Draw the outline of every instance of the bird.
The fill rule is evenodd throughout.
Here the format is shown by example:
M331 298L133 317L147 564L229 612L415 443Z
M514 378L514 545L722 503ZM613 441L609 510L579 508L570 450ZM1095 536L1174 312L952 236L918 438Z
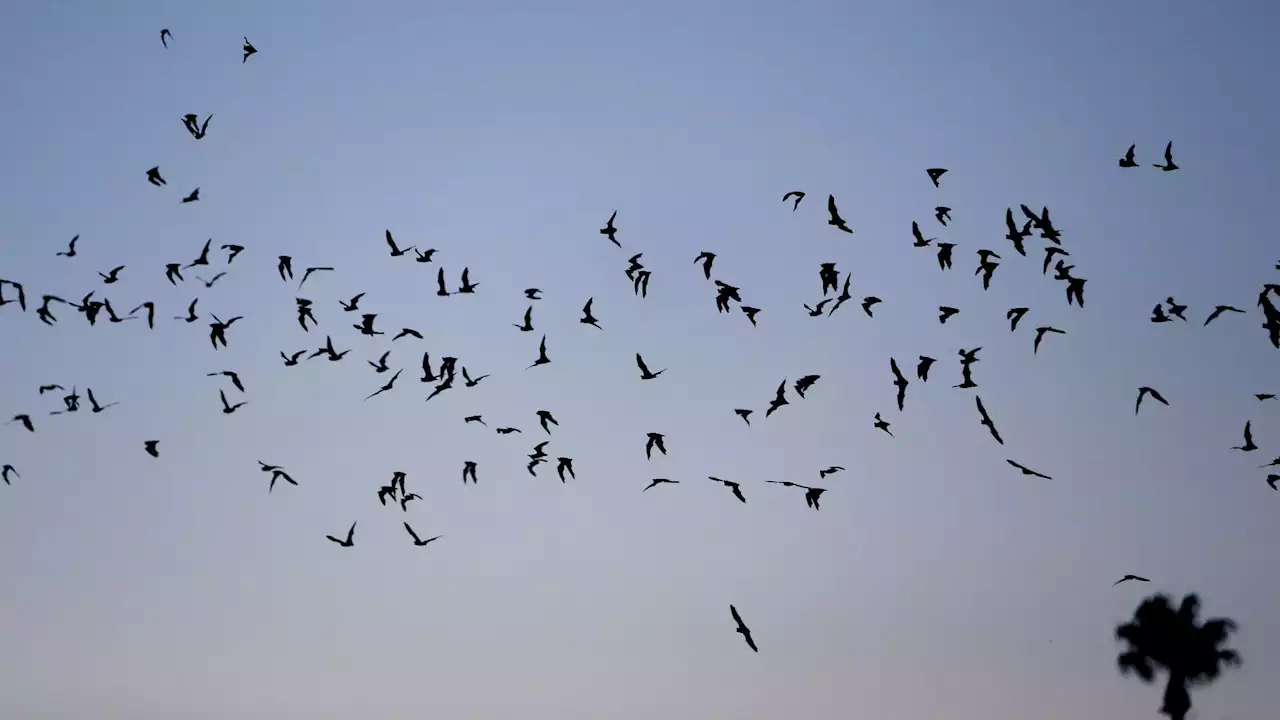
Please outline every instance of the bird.
M753 640L750 629L744 623L735 606L731 604L730 606L731 614L737 626L736 632L742 635L746 643L753 651L758 652L758 648Z
M785 378L776 390L775 397L769 404L765 417L767 418L775 411L779 408L790 403L785 396L786 384L787 380ZM746 416L743 416L745 421Z
M487 423L484 422L481 415L475 415L464 418L464 423L470 423L475 422L487 427Z
M1269 474L1266 479L1267 484L1274 490L1272 491L1280 490L1277 486L1277 481L1280 481L1280 474Z
M861 306L865 313L870 317L874 317L872 309L874 306L882 302L882 300L875 296L868 296L863 298Z
M39 386L38 391L40 395L57 390L62 390L66 389L62 386L57 384L52 384L46 385Z
M292 268L292 256L280 255L278 259L277 271L283 281L291 280L294 275Z
M614 210L605 227L600 229L599 233L605 236L618 247L621 248L622 246L616 238L617 229L614 225L618 211Z
M15 414L12 419L5 424L7 425L16 422L21 423L26 430L30 432L35 432L33 423L29 415L24 413L24 414Z
M641 380L649 380L657 378L660 375L665 372L665 369L655 372L651 372L645 363L640 353L636 353L636 362L641 374Z
M882 419L880 413L876 413L874 427L883 431L887 434L893 437L893 434L890 430L890 423Z
M340 306L347 312L354 312L358 310L358 304L360 300L366 293L362 292L350 298L350 300L346 302L339 300Z
M753 326L753 327L757 325L755 318L761 309L744 305L740 305L740 309L744 314Z
M249 57L257 52L255 48L246 37L244 37L242 65Z
M289 474L282 469L276 468L272 470L268 491L269 491L269 495L273 490L275 484L278 480L282 479L292 485L297 486L298 484Z
M1264 393L1256 394L1254 395L1259 401L1263 401L1276 398L1276 394Z
M576 474L573 465L573 459L568 457L558 457L556 471L558 476L562 483L566 482L565 472L567 471L570 477L576 479Z
M946 168L928 168L926 171L930 179L936 187L940 187L939 182L940 177L948 171Z
M1049 245L1045 247L1045 257L1042 266L1042 275L1047 274L1047 270L1054 261L1054 257L1058 255L1065 256L1070 256L1069 252L1055 245ZM1060 259L1058 262L1061 263Z
M550 425L554 425L558 426L559 424L550 411L544 410L538 410L536 414L539 418L540 425L549 436L551 433ZM538 448L542 447L540 444Z
M215 321L210 324L210 340L215 350L218 349L218 343L221 342L224 348L227 346L225 332L238 320L243 319L242 316L236 316L231 318L225 322L221 321L217 316L210 313L210 317Z
M175 316L174 319L183 320L188 323L192 323L197 321L199 317L195 311L199 298L197 297L189 304L186 316Z
M119 402L112 402L105 405L100 405L97 401L91 388L86 389L87 396L91 404L91 409L93 413L99 413L112 406L119 404Z
M1187 307L1186 305L1178 304L1171 295L1165 300L1169 307L1169 313L1173 316L1177 317L1185 322L1188 321L1184 314Z
M656 447L663 455L667 454L664 442L665 436L661 433L651 432L647 434L647 439L645 447L646 458L651 460L651 452Z
M547 354L546 345L546 336L545 333L542 337L539 348L539 357L525 370L541 365L549 364L551 362Z
M823 309L828 303L833 302L831 298L820 300L815 307L810 307L808 304L804 304L804 308L808 311L810 317L821 317L823 313Z
M478 481L476 477L477 463L473 461L464 461L464 467L462 473L462 479L465 486L466 483L469 476L473 484L478 484Z
M993 438L1000 444L1004 444L1003 440L990 417L980 397L975 395L976 405L981 417L981 424L987 427Z
M637 272L644 269L644 265L639 260L643 255L643 253L636 253L628 259L628 266L624 272L628 279L634 281Z
M937 206L935 209L935 218L945 227L951 219L950 214L951 208L944 206Z
M944 271L952 267L952 250L957 246L953 243L946 243L940 242L935 246L938 248L937 259L940 269Z
M847 224L845 220L841 217L838 211L835 200L833 195L829 195L827 207L829 216L828 224L847 233L853 234L854 232Z
M592 296L585 304L582 309L583 316L579 322L583 324L591 325L599 329L603 329L598 323L598 319L594 317L592 313L593 298Z
M1082 308L1084 304L1083 297L1083 290L1086 280L1079 278L1069 278L1066 290L1066 295L1069 306L1075 298L1075 304Z
M785 202L789 199L794 198L793 207L793 213L798 207L798 206L805 196L807 194L802 191L791 191L784 194L781 201Z
M1150 387L1144 386L1139 388L1137 399L1135 405L1135 415L1138 414L1142 401L1145 396L1149 395L1156 401L1168 406L1169 404L1165 399L1158 391Z
M917 221L912 221L912 233L914 240L913 247L928 247L936 238L924 238Z
M1033 348L1033 354L1038 353L1038 348L1045 333L1066 334L1065 331L1048 326L1037 327Z
M326 535L326 538L343 547L352 547L354 543L353 537L357 522L353 522L347 533L345 540L341 540L331 535Z
M154 320L155 308L153 303L149 302L145 302L132 310L129 314L131 317L144 308L148 309L147 320L149 328L154 328Z
M821 375L812 374L801 377L795 384L794 389L801 398L805 398L805 393L820 379Z
M60 251L56 253L56 256L61 256L69 258L76 257L76 244L80 236L78 233L70 240L68 248L66 251Z
M398 257L404 255L411 250L417 249L415 246L410 246L402 249L397 246L389 229L385 230L385 238L386 242L389 247L391 257Z
M226 272L219 272L210 279L206 280L199 276L195 276L197 280L201 281L205 286L207 288L212 288L218 280L227 274Z
M1113 587L1127 581L1144 582L1142 583L1150 582L1148 578L1143 577L1131 574L1125 574L1122 578L1113 583ZM1130 153L1132 153L1132 149L1131 147Z
M247 401L243 401L233 405L229 403L223 390L220 390L220 396L223 407L223 414L230 414L234 412L239 408L247 404Z
M446 297L451 294L447 288L445 278L445 271L443 267L438 269L437 278L437 283L438 289L436 294L442 297Z
M529 305L524 314L523 324L513 324L513 326L524 332L531 332L535 329L532 323L532 305Z
M121 265L114 268L107 273L98 272L99 276L103 278L105 284L113 284L117 282L119 273L127 266Z
M821 263L819 275L822 286L822 291L824 296L830 292L836 290L839 275L839 271L836 268L836 263Z
M236 244L223 244L220 249L228 251L227 264L231 264L234 259L245 249L243 246Z
M432 262L433 257L437 250L433 248L425 251L415 248L414 247L415 258L415 262L420 263L428 263Z
M184 119L184 123L194 139L203 139L206 135L209 122L213 116L213 114L208 115L203 122L198 127L196 123L198 116L194 114L188 114Z
M903 411L907 387L909 383L900 370L895 359L891 357L890 360L891 371L894 376L894 384L897 389L897 402L899 411Z
M16 478L20 479L20 475L12 464L5 464L0 470L0 479L2 479L6 485L10 485L10 475Z
M411 328L403 328L392 338L392 342L404 337L413 337L420 340L424 339L421 333Z
M950 317L960 312L957 308L946 306L939 306L939 320L940 324L944 324Z
M157 440L146 440L144 443L144 449L151 457L155 458L159 457L158 445L159 441Z
M542 291L537 288L528 288L524 290L525 294L525 297L530 300L538 300L542 299L540 295Z
M421 539L406 521L403 526L411 537L415 546L420 547L425 546L434 541L444 536L440 535L432 537L425 540Z
M284 361L285 366L289 367L298 365L299 359L306 351L304 350L288 355L281 350L280 354Z
M320 271L333 271L334 267L309 267L305 269L303 277L298 286L298 290L301 290L302 286L311 275L312 273Z
M469 277L469 268L464 267L460 279L461 283L457 291L460 294L474 294L475 289L479 286L479 283L471 283Z
M672 480L665 478L653 478L649 485L646 486L642 491L646 491L660 484L677 484L681 481L676 480Z
M1048 480L1053 480L1050 476L1035 471L1011 459L1006 459L1006 462L1010 465L1019 470L1025 475L1037 477Z
M199 200L199 193L200 189L201 188L197 187L181 200L182 204L194 202Z
M519 433L523 432L520 429L512 427L501 427L496 429L497 434L504 435L514 433Z
M160 172L159 166L155 166L147 171L147 177L149 182L157 187L162 186L167 184L167 182L162 176Z
M1169 141L1164 151L1164 156L1165 162L1162 164L1154 164L1153 167L1160 168L1162 171L1167 172L1175 171L1179 169L1178 165L1174 163L1172 152L1172 141Z
M359 330L362 334L370 336L380 335L385 334L381 331L374 330L374 326L377 315L376 313L364 313L362 317L361 323L352 325L353 328Z
M1011 331L1016 331L1016 326L1021 319L1029 310L1029 308L1023 307L1015 307L1007 311L1006 315L1006 319L1010 321L1010 327Z
M1006 239L1010 240L1014 247L1015 251L1024 256L1026 255L1023 240L1025 236L1020 229L1014 220L1011 208L1007 208L1005 219L1007 230Z
M918 379L922 381L927 381L928 373L931 366L936 360L930 357L921 355L918 359L917 372Z
M1135 160L1135 152L1136 144L1131 144L1123 157L1119 159L1118 164L1119 168L1133 168L1138 166L1138 164Z
M1202 326L1207 326L1212 321L1225 312L1244 313L1244 311L1229 305L1216 305L1214 309L1207 318Z
M708 476L708 478L725 486L730 489L733 495L743 503L746 503L746 499L740 489L740 483L733 481L721 479L713 476Z
M420 499L423 497L416 493L408 493L401 496L400 503L402 512L407 512L407 505L411 500Z
M844 471L845 468L838 466L831 466L823 470L820 470L819 473L820 479L837 472Z
M481 381L489 376L487 373L473 379L469 374L467 369L464 365L461 372L464 379L466 387L475 387Z
M391 377L388 382L365 398L366 401L384 392L387 392L393 389L395 382L403 371L403 368L396 371Z
M1254 443L1251 431L1251 421L1247 421L1243 432L1244 438L1244 444L1240 446L1235 446L1232 449L1248 452L1254 451L1258 449L1258 446Z
M734 413L743 419L745 423L749 426L750 424L749 417L754 411L750 409L743 409L739 408L734 410ZM785 380L784 383L785 386Z
M167 38L172 38L172 34L168 28L160 30L160 37L163 46L167 49Z

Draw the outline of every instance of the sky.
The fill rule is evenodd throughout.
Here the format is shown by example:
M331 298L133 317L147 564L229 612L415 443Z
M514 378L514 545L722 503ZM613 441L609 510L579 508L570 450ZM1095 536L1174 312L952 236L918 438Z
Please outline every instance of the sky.
M1280 454L1280 401L1259 404L1253 393L1280 392L1280 372L1253 302L1280 256L1266 219L1280 177L1269 44L1280 10L1258 2L1223 11L1198 2L649 2L79 2L2 4L0 98L0 277L24 283L31 311L0 307L0 415L31 413L37 432L0 426L0 459L22 475L0 491L0 716L16 718L530 718L881 718L982 720L1157 717L1161 689L1117 674L1114 630L1150 592L1201 593L1204 615L1235 618L1244 666L1193 698L1199 720L1269 718L1280 668L1279 500L1257 467ZM1061 284L1037 273L1045 241L1033 236L1024 259L1003 239L1005 207L1049 206L1086 291L1086 307L1068 307ZM121 312L154 300L158 323L89 324L64 305L49 328L33 312L46 292L75 300L94 289ZM832 317L809 318L823 261L849 273L853 295L883 298L871 319L852 301ZM491 377L424 403L422 351ZM716 251L715 273L761 310L754 328L739 311L720 315L694 256ZM417 328L425 340L362 337L337 303L360 292L382 331ZM92 389L108 411L58 415L51 383ZM577 479L558 483L552 462L530 478L524 455L546 438L550 455L574 457ZM954 271L940 272L932 249L911 248L910 222L956 246ZM779 382L818 373L814 389L766 419L763 412ZM374 496L397 470L422 498L402 513ZM347 358L284 367L278 353L317 349L329 333ZM222 369L239 372L249 404L225 416L218 400ZM274 272L281 253L303 267L333 266L298 290ZM192 260L212 238L212 264L171 287L163 266ZM436 267L480 283L475 295L435 296ZM1170 295L1189 306L1188 323L1149 324L1150 308ZM367 365L385 350L404 373L393 391L364 402L386 379ZM979 347L978 390L960 390L957 349ZM648 298L636 298L623 270L634 252L653 273ZM402 244L438 250L431 265L387 255L385 229ZM207 313L242 317L217 352L208 343ZM973 275L979 247L1004 256L988 292ZM771 479L827 487L819 513ZM256 461L283 465L300 484L268 490ZM895 408L890 356L911 378L904 413ZM179 123L185 113L214 114L206 138L194 141ZM312 298L319 327L306 333L295 323L295 297ZM998 446L979 423L972 394L980 395L1006 441ZM828 192L856 232L848 236L825 224ZM1141 385L1156 387L1170 403L1131 411ZM758 655L734 633L730 603L753 629ZM664 432L669 455L644 459L645 433ZM1150 168L1171 140L1181 171ZM621 250L596 232L615 209ZM545 332L552 364L526 371ZM912 373L918 355L938 358L926 384ZM632 356L639 351L661 378L641 382ZM1261 451L1234 452L1248 420ZM1200 325L1216 303L1249 310ZM706 478L741 481L746 505ZM1032 308L1014 333L1003 316L1014 305ZM1010 457L1054 478L1026 478L1004 463ZM576 322L588 297L603 331ZM517 332L534 285L533 333ZM1036 326L1065 329L1031 352ZM539 408L560 421L549 438L536 424ZM464 461L478 462L478 485L459 482ZM329 543L357 521L354 548ZM437 543L413 547L404 520ZM809 193L795 212L780 197L791 189ZM169 185L156 189L143 176L157 164ZM1133 142L1141 168L1116 167ZM933 220L935 205L954 208L947 228ZM198 296L198 323L175 321ZM893 438L872 427L875 412L892 423ZM225 242L247 247L225 268ZM924 168L950 168L935 189ZM76 258L55 256L78 233ZM227 270L212 289L193 278ZM242 35L260 51L241 63ZM126 265L112 287L96 275ZM1126 572L1152 579L1111 587ZM941 326L938 305L962 309ZM655 476L681 481L641 492ZM755 408L750 427L732 411Z

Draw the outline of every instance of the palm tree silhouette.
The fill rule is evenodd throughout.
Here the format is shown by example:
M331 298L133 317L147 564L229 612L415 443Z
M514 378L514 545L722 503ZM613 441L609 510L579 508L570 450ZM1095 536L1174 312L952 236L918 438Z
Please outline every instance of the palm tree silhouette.
M1144 683L1152 683L1157 669L1162 669L1168 676L1160 712L1173 720L1184 720L1191 706L1188 688L1196 685L1207 684L1217 679L1225 668L1238 667L1242 661L1236 651L1223 647L1231 633L1236 630L1236 622L1225 618L1212 618L1201 624L1197 622L1200 601L1195 594L1186 595L1175 612L1168 596L1158 594L1144 600L1136 610L1131 621L1117 627L1115 633L1117 640L1127 643L1128 648L1118 656L1117 661L1121 674L1136 673Z

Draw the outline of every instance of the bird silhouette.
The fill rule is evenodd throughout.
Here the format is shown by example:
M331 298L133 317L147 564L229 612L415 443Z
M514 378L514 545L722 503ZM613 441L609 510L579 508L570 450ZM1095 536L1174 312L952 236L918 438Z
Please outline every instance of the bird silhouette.
M212 277L212 279L207 280L199 276L195 276L197 280L203 283L207 289L213 287L218 280L227 274L226 272L219 272Z
M1122 578L1113 583L1113 587L1125 582L1129 581L1144 582L1142 583L1150 582L1148 578L1143 577L1131 574L1125 574Z
M641 380L649 380L654 379L665 372L665 369L654 372L651 373L640 354L641 353L636 353L636 362L641 374Z
M471 416L467 416L464 420L465 423L471 423L473 422L481 424L483 426L487 427L487 423L484 422L481 415L475 415Z
M15 478L20 479L20 475L12 464L5 464L0 470L0 477L6 485L10 485L10 474Z
M845 220L841 217L838 211L835 200L833 195L829 195L827 207L829 216L828 224L847 233L853 234L854 232L847 224Z
M940 187L939 182L940 177L948 171L946 168L928 168L926 171L930 179L936 187Z
M539 357L525 370L541 365L549 364L551 362L547 354L546 347L546 336L545 333L542 337L539 348Z
M1158 391L1150 387L1144 386L1139 388L1137 399L1135 405L1135 415L1138 414L1143 399L1148 395L1158 402L1167 406L1170 404L1165 399Z
M479 484L476 475L477 463L473 461L465 461L462 476L463 484L466 484L468 477L470 477L472 484Z
M223 244L220 249L228 251L228 256L226 261L228 265L232 263L235 258L246 249L242 246L237 244Z
M7 425L17 422L21 423L26 430L30 432L35 432L33 422L28 414L15 414L11 420L5 423Z
M761 309L744 305L739 305L740 309L744 314L753 326L753 327L757 325L755 318Z
M77 234L69 242L68 250L64 251L60 251L56 253L56 256L60 256L69 258L76 257L77 254L76 249L76 244L80 236Z
M993 438L1000 444L1004 444L1003 440L990 417L980 397L975 395L976 405L981 417L981 424L987 427Z
M946 306L939 306L939 320L940 324L944 324L952 316L961 312L957 308Z
M665 478L653 478L649 485L646 486L642 491L646 491L660 484L677 484L681 481L676 480L672 480Z
M717 254L707 251L703 251L694 259L694 263L701 263L705 278L709 281L711 278L712 267Z
M1229 305L1216 305L1214 309L1206 319L1203 326L1207 326L1212 321L1225 312L1244 313L1244 311Z
M523 432L520 429L512 427L500 427L496 429L497 434L504 435L514 433L519 433Z
M1038 348L1044 335L1048 333L1062 334L1066 334L1065 331L1048 326L1037 327L1033 348L1033 354L1038 353Z
M198 115L194 114L186 114L183 119L184 125L193 138L198 140L206 137L208 124L213 116L213 113L206 117L202 124L198 124Z
M196 187L193 191L184 197L181 201L183 204L197 201L200 199L199 194L200 188Z
M513 324L513 326L524 332L531 332L535 329L532 323L532 305L529 305L524 314L523 324Z
M624 272L628 279L634 281L637 272L644 269L644 265L639 260L643 255L643 253L636 253L628 259L628 266Z
M875 296L868 296L863 298L861 306L865 313L870 317L874 317L872 308L876 305L882 302L882 300Z
M903 411L907 387L909 383L900 370L895 359L891 357L890 360L891 371L894 376L894 380L893 384L897 387L897 403L899 411Z
M1188 321L1184 314L1188 306L1177 303L1172 296L1171 296L1166 299L1166 303L1169 307L1169 313L1173 316L1177 317L1185 322Z
M340 305L345 312L354 312L358 311L358 304L360 300L366 293L362 292L350 298L350 300L346 302L339 300Z
M651 432L647 434L647 439L645 447L646 458L651 459L652 450L656 447L663 455L667 454L664 442L665 436L660 433Z
M806 375L797 380L794 386L796 393L802 398L804 398L807 391L810 388L820 379L821 375L811 374L810 375Z
M416 246L410 246L403 249L397 246L389 229L385 230L385 239L390 251L390 257L397 257L402 256L411 250L416 249Z
M283 281L287 281L292 279L294 275L292 267L292 257L285 255L280 255L278 259L277 271Z
M420 263L431 263L434 255L437 250L433 248L425 251L416 248L414 248L415 258L415 262Z
M576 480L576 474L573 465L573 459L568 457L558 457L556 471L558 476L562 483L566 482L565 472L568 472L569 476Z
M224 390L220 390L220 396L223 407L223 414L229 414L233 413L239 408L247 404L247 400L231 405L228 401Z
M957 246L953 243L946 243L940 242L936 244L937 250L937 260L940 268L944 271L952 267L952 251Z
M420 340L424 339L422 334L414 329L410 328L403 328L392 338L392 342L404 337L413 337Z
M1124 168L1133 168L1139 166L1135 159L1135 152L1136 144L1131 144L1126 153L1118 162L1119 167Z
M735 606L731 604L730 606L731 614L737 626L736 632L742 635L744 640L753 651L758 652L758 648L753 640L750 629L744 623Z
M160 37L163 46L167 49L167 38L173 38L171 33L168 28L160 30Z
M437 296L446 297L451 294L447 288L445 278L445 271L443 267L438 269L437 278Z
M1018 323L1029 310L1029 308L1023 307L1016 307L1007 311L1006 315L1006 319L1010 321L1010 330L1015 332Z
M313 273L323 271L333 271L334 267L309 267L305 269L303 277L298 286L298 290L300 290L307 280Z
M241 392L245 392L244 386L238 374L233 371L225 370L209 373L208 372L207 377L224 376L230 379L234 387Z
M832 302L832 299L828 298L822 300L815 306L811 308L808 304L804 304L804 308L808 311L810 317L821 317L823 313L823 309L828 303Z
M1078 307L1083 307L1084 303L1083 296L1083 291L1086 279L1074 278L1068 278L1068 283L1066 289L1066 295L1069 306L1072 303L1073 297Z
M117 282L119 273L127 266L121 265L114 268L108 273L98 272L99 276L103 278L105 284L113 284Z
M950 207L942 206L937 206L935 209L935 217L938 221L941 224L945 227L951 219L950 213L951 209Z
M787 379L784 379L776 391L775 398L769 404L765 417L767 418L775 411L782 406L790 404L785 395ZM743 416L745 421L746 416Z
M1049 245L1045 247L1045 256L1042 265L1042 275L1047 274L1048 269L1054 261L1055 256L1070 256L1069 252L1055 245ZM1063 260L1056 261L1061 264Z
M354 544L354 532L357 523L353 522L346 535L345 540L339 540L338 538L331 535L326 535L326 538L343 547L352 547Z
M278 468L274 468L271 472L271 476L268 489L269 495L273 490L274 486L278 480L283 480L292 485L297 486L298 484L289 474L282 469Z
M215 350L218 350L218 343L221 342L222 346L226 348L227 344L225 333L235 322L243 318L240 316L235 316L224 322L211 313L209 316L213 318L214 322L210 324L210 340Z
M838 466L829 466L828 468L819 471L820 478L824 478L829 475L845 470L845 468Z
M802 191L791 191L784 194L781 201L785 202L789 199L794 198L793 207L793 213L798 207L798 206L805 196L807 194Z
M634 293L643 298L647 298L647 289L652 273L648 270L639 270L634 277L633 285Z
M177 282L181 281L185 282L185 278L181 275L181 268L179 263L166 264L166 279L168 279L172 285L176 287Z
M806 490L805 497L807 506L816 510L820 510L820 498L822 493L826 492L826 488L816 488L789 481L774 481L770 480L764 482L775 484L779 484L788 487L794 487Z
M460 279L461 284L456 292L460 294L474 294L475 289L479 287L479 283L471 283L469 277L469 268L464 266Z
M836 268L836 263L822 263L820 266L819 276L822 284L822 290L824 297L831 291L835 291L838 285L839 276L839 272Z
M930 357L921 355L918 359L917 372L917 376L919 380L927 382L929 369L936 360Z
M91 404L91 411L94 413L99 413L115 405L119 405L119 402L112 402L105 405L100 405L97 401L91 388L87 388L86 391L87 397Z
M1263 401L1276 398L1276 394L1264 393L1259 394L1255 394L1256 400Z
M617 229L614 225L618 211L614 210L605 226L599 230L600 234L604 235L614 244L620 248L622 247L620 243L616 238Z
M469 374L467 368L464 366L461 371L461 373L464 379L466 387L475 387L481 381L490 376L487 374L481 375L473 379Z
M1007 208L1005 219L1007 230L1006 239L1010 240L1014 247L1015 251L1024 256L1027 254L1023 243L1024 235L1014 220L1011 208Z
M720 483L730 489L734 497L736 497L741 503L746 503L746 498L742 493L740 487L740 483L733 481L721 479L713 476L708 476L710 480Z
M846 273L840 294L835 299L835 303L827 314L828 317L832 316L837 309L847 301L853 298L850 288L851 276Z
M917 221L912 221L912 233L914 240L913 247L927 247L938 238L924 238Z
M536 414L539 418L540 425L545 432L549 435L551 434L550 424L558 426L559 424L550 411L544 410L538 410Z
M425 546L434 541L444 536L438 535L425 540L421 539L406 521L403 526L411 537L415 546L420 547Z
M366 401L384 392L387 392L393 389L395 382L403 371L403 369L398 369L391 377L386 384L385 384L365 398Z
M251 44L247 37L244 37L242 51L243 51L242 64L247 61L248 57L256 53L257 49Z
M288 355L282 351L279 353L284 360L284 364L288 367L299 365L299 358L307 351L303 350L292 354L293 355Z
M1280 474L1269 474L1265 479L1267 483L1273 491L1280 490L1280 487L1277 487L1277 482L1280 481Z
M875 418L874 427L883 431L887 434L893 437L893 434L890 430L891 424L883 420L880 413L876 413Z
M1053 480L1050 476L1038 472L1030 469L1023 465L1008 458L1006 462L1010 465L1019 470L1025 475L1032 476L1048 480Z
M1235 446L1232 449L1248 452L1254 451L1258 449L1258 446L1254 443L1251 431L1251 421L1247 421L1243 432L1244 438L1244 444L1240 446Z
M591 325L599 329L603 329L598 323L598 319L593 316L592 312L593 298L589 298L582 309L583 316L579 322L583 324Z
M167 182L162 176L158 166L155 166L147 171L146 175L147 175L148 182L158 187L168 184Z
M132 317L140 310L144 308L148 309L147 320L149 328L154 329L154 318L155 310L154 303L149 302L145 302L132 310L129 314Z
M144 443L144 449L151 457L155 458L159 457L158 445L159 441L157 440L146 440Z
M754 411L750 409L740 409L742 408L733 410L735 414L742 418L747 425L750 425L749 417ZM785 391L785 380L783 384L783 391ZM782 404L785 404L785 398Z
M1159 168L1166 173L1180 169L1178 165L1174 163L1172 151L1172 141L1168 142L1164 151L1164 156L1165 162L1162 164L1155 164L1152 166Z
M542 299L540 295L542 291L537 288L528 288L524 291L525 293L525 297L530 300L538 300Z

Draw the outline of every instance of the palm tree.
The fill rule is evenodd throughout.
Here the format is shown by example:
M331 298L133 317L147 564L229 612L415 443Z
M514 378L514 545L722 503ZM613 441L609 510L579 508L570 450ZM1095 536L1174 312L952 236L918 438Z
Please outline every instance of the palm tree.
M1117 640L1127 643L1128 648L1116 658L1121 674L1136 673L1143 682L1152 683L1157 669L1163 670L1168 676L1160 712L1169 716L1170 720L1184 720L1192 705L1187 688L1216 680L1224 668L1237 667L1242 663L1236 651L1222 647L1236 628L1235 622L1225 618L1212 618L1201 624L1197 622L1199 599L1194 593L1185 596L1176 612L1167 596L1158 594L1144 600L1136 610L1131 621L1117 627L1115 633Z

